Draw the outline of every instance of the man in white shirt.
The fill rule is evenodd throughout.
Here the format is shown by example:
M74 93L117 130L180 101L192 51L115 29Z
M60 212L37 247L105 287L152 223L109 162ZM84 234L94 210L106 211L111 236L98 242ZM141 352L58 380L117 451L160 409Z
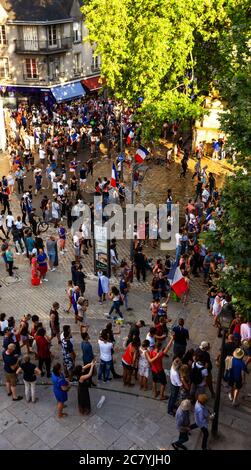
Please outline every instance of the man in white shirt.
M55 229L58 225L58 224L60 217L59 210L60 212L60 207L56 199L52 202L51 208L52 210L52 218L54 219L55 225Z
M175 234L176 244L176 261L178 261L180 257L181 251L182 232L181 228L179 231L180 232Z
M76 232L73 236L73 242L75 254L75 260L78 261L79 261L80 257L80 242L79 237L77 233Z
M56 174L52 169L48 175L49 180L50 179L52 187L52 189L54 189L53 186L54 179L56 178Z
M14 218L11 211L10 211L6 217L6 222L7 232L8 236L10 232L14 223Z
M241 333L241 340L246 357L247 355L246 365L250 363L248 362L251 362L251 323L249 320L248 322L241 324L240 335Z
M45 163L46 153L43 147L40 147L39 152L39 156L40 162L43 166Z
M107 333L103 333L101 338L98 340L100 352L100 364L98 374L98 380L102 380L101 379L103 375L103 381L106 382L109 380L111 366L112 364L112 355L113 343L108 341L108 335Z
M208 184L204 189L202 193L202 201L204 204L206 208L210 195L210 193L208 189L208 187L209 189Z
M6 238L8 237L5 231L3 226L4 218L4 214L2 213L0 213L0 229L3 234L4 234L5 238Z

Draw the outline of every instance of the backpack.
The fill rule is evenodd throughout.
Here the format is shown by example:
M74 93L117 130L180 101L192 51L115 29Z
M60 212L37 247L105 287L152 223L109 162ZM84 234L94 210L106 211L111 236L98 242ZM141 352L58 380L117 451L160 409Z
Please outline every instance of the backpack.
M197 367L195 363L194 366L191 371L191 382L197 385L201 384L201 383L203 379L202 372L202 368Z

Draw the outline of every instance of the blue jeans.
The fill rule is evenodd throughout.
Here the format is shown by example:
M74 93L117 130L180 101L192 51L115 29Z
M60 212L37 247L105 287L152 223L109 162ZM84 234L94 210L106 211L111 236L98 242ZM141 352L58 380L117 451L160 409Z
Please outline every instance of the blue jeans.
M176 248L176 257L175 261L177 262L179 259L181 255L181 247L179 244Z
M115 309L116 313L121 317L119 318L123 318L123 315L121 311L120 310L120 301L113 301L112 307L111 308L109 312L109 316L111 315L114 309Z
M107 381L109 379L110 371L112 363L112 359L111 361L103 361L101 358L98 374L98 380L101 380L103 374L104 380L105 381Z
M174 386L171 382L171 391L168 403L168 413L172 413L174 410L175 405L178 398L180 387L178 386Z
M128 306L128 293L124 293L124 301L125 307L127 310Z
M175 445L181 448L185 449L185 446L182 445L189 440L188 433L188 431L184 431L186 432L180 432L178 440L174 442Z

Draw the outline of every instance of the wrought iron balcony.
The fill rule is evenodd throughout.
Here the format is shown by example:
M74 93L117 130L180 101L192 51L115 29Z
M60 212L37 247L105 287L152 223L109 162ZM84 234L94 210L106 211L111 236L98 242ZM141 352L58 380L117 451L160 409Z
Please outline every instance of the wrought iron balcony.
M72 47L72 37L67 37L69 38L64 38L58 39L52 42L47 40L43 41L37 40L15 40L15 53L25 54L29 53L30 54L51 54L59 52L69 51Z

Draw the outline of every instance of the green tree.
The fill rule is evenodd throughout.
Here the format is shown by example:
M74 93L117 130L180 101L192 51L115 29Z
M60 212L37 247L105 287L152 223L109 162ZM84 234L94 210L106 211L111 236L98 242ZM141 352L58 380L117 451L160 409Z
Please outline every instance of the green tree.
M227 268L220 272L219 287L223 288L237 299L239 308L247 317L251 319L251 245L250 241L251 223L251 178L241 171L234 176L227 177L223 190L222 197L222 205L224 209L224 213L220 220L217 221L217 230L214 232L203 232L201 238L208 248L215 252L219 252L224 256L227 261Z
M217 38L218 32L216 25L220 23L223 27L227 20L224 5L224 0L187 0L185 6L183 0L87 0L82 9L89 32L88 40L96 45L96 53L101 55L102 63L102 74L105 78L108 86L117 98L131 105L137 102L139 97L143 96L144 100L139 111L145 134L148 138L151 133L158 135L164 120L170 120L178 118L196 118L204 112L201 106L204 97L199 95L198 82L201 72L197 66L197 61L195 43L201 42L201 49L210 41Z

